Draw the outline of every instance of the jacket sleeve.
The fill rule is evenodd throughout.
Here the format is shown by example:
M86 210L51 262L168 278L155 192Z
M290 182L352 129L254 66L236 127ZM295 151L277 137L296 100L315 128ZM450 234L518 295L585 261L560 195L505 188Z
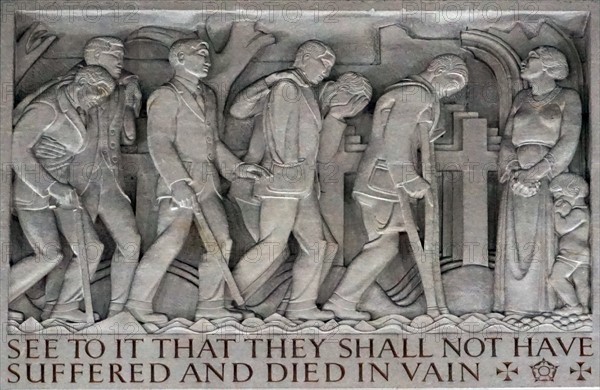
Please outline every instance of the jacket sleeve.
M347 124L342 120L337 119L331 115L327 115L323 121L322 129L320 137L319 149L317 161L320 163L325 164L329 163L333 159L339 148L343 133L347 126Z
M299 146L300 102L302 98L302 92L296 84L289 80L281 80L274 85L270 94L267 108L264 120L265 127L264 131L267 145L270 152L274 160L279 163L297 163L300 156Z
M213 138L215 145L216 154L215 163L220 174L229 181L232 181L236 178L234 174L236 167L243 162L231 152L220 139L219 132L219 124L216 110L210 110L207 114L209 124L211 122ZM216 98L215 93L209 88L207 88L207 99L211 99L211 104L205 105L208 107L217 107Z
M179 103L175 92L165 87L163 87L154 92L148 100L147 107L148 116L147 123L147 133L149 152L154 163L160 175L169 187L174 183L180 181L192 181L180 158L176 147L174 143L176 134L176 121Z
M388 117L387 121L382 121L378 118L374 118L375 123L380 122L384 139L384 150L386 155L382 157L387 161L388 168L393 182L396 187L400 187L406 182L413 180L418 176L418 170L414 164L415 148L419 149L418 127L421 122L421 114L430 107L429 93L414 93L414 91L405 91L404 87L390 92L392 96L379 100L383 103L376 105L375 115Z
M12 158L13 168L16 175L40 196L49 196L48 188L56 181L46 169L39 162L34 154L33 147L47 128L49 128L56 119L57 113L53 107L45 103L37 102L29 105L22 114L14 129L12 143Z
M243 90L236 96L230 108L230 113L234 118L241 119L246 119L254 116L262 112L263 108L264 97L269 93L269 88L264 78L259 80Z

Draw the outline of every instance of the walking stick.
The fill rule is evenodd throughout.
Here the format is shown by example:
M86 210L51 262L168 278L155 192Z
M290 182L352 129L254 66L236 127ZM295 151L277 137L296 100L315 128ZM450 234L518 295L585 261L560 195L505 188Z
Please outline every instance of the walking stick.
M94 317L91 290L91 281L87 256L87 248L85 240L85 235L83 223L83 210L80 204L72 210L74 220L75 220L77 239L80 246L78 257L81 272L84 301L87 324L94 324Z
M64 209L71 212L73 224L75 227L75 231L77 242L78 251L77 256L77 260L79 263L82 281L82 286L85 309L86 317L86 323L90 325L95 322L94 317L91 290L91 281L87 256L87 247L85 239L84 222L83 215L84 211L79 198L75 195L74 205L73 208L68 207L64 207ZM51 203L50 208L63 207L55 203Z
M196 200L192 208L199 232L200 237L206 247L210 242L215 243L217 248L218 256L216 260L221 271L225 282L229 287L232 298L238 306L243 306L245 302L231 273L228 263L223 254L222 249L219 245L202 212L199 204Z
M424 249L419 236L415 221L414 216L410 207L410 201L408 196L403 189L398 189L399 204L403 217L405 230L408 236L419 274L421 280L426 301L428 315L431 312L432 317L437 317L436 310L441 312L435 286L435 269L429 254Z
M420 126L422 163L422 170L424 179L430 183L431 190L426 198L425 207L425 230L424 251L432 265L432 270L434 281L434 289L438 308L441 314L446 314L449 312L446 305L444 292L442 283L439 253L440 249L439 240L439 209L437 179L436 162L434 152L434 146L426 126Z

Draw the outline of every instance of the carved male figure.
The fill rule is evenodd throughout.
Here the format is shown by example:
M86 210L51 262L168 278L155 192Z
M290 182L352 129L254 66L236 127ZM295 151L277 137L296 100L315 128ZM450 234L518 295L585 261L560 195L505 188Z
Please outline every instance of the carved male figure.
M319 86L318 100L322 123L319 136L319 148L317 154L317 163L323 171L336 168L330 164L338 149L342 135L347 126L346 119L353 117L365 107L372 95L372 87L365 77L357 73L348 72L343 74L335 81L329 81ZM275 73L257 81L240 93L236 98L231 108L232 115L240 120L255 116L255 126L247 153L244 158L245 162L261 163L265 158L267 146L263 129L263 116L272 88L280 81L287 79L302 82L297 71L289 70ZM260 216L261 200L269 197L257 195L249 182L240 180L232 184L229 194L240 207L246 227L256 241L260 241ZM247 272L264 272L259 278L252 281L252 286L259 286L266 295L281 285L279 281L267 277L276 270L275 265L265 262L256 266ZM319 285L325 279L332 263L330 259L334 256L337 246L323 215L323 229L328 246L321 271ZM282 247L279 251L279 258L272 263L277 264L285 259L287 252ZM249 300L253 289L247 287L245 293ZM235 274L239 277L244 266L240 264ZM246 281L253 279L252 275L247 275ZM285 310L285 302L278 310ZM283 300L288 301L289 295Z
M555 230L558 237L558 252L549 281L565 305L561 308L554 310L558 314L564 315L577 314L585 314L589 313L590 282L589 278L590 270L590 251L589 236L590 213L585 201L590 189L585 180L580 176L570 173L562 173L552 180L549 187L554 199L554 215Z
M94 222L99 216L116 244L111 266L111 299L108 316L112 316L122 311L128 295L140 252L140 238L130 200L124 192L121 185L121 160L120 145L132 145L136 138L135 119L139 114L141 103L141 94L136 76L123 70L124 46L120 39L106 36L93 38L84 46L84 62L77 65L66 75L41 87L33 94L27 97L15 110L15 114L19 115L25 103L47 89L59 87L73 79L75 73L85 65L98 65L107 70L116 82L115 91L103 105L91 109L88 115L88 144L83 152L75 156L69 182L76 190ZM60 267L50 274L46 289L46 303L45 314L50 311L64 275ZM58 157L65 151L48 143L46 148Z
M14 170L16 175L13 194L15 207L23 232L36 254L22 260L11 268L9 295L11 301L26 291L64 260L58 231L65 237L75 255L81 259L81 251L85 249L90 276L94 273L103 251L103 246L96 235L91 218L85 210L81 210L82 220L75 219L73 209L79 207L79 200L75 189L69 182L73 162L76 155L84 151L89 137L86 127L87 115L93 108L103 103L115 89L115 82L106 70L98 66L86 66L78 70L71 82L56 88L48 89L33 100L24 110L14 128L12 151ZM68 264L57 302L52 312L52 317L72 322L86 322L85 313L78 309L83 296L79 260L73 260ZM84 228L85 244L78 241L77 228Z
M230 110L233 116L243 118L253 111L262 111L262 124L264 139L264 153L260 158L260 164L273 173L273 177L256 182L253 193L261 199L260 222L260 235L258 243L244 255L232 272L243 295L250 295L272 276L278 265L276 261L287 247L288 238L292 233L300 244L301 252L293 265L291 293L285 316L293 320L325 320L333 318L333 313L317 309L316 302L327 244L315 186L315 168L322 125L322 119L314 89L328 75L335 62L335 55L329 47L318 41L307 41L298 48L293 69L273 76L274 82L266 92L266 104L260 104L262 95L242 92Z
M218 131L216 98L214 92L199 80L206 77L211 66L208 43L198 39L183 39L174 43L170 49L169 60L175 72L175 76L151 95L147 103L148 117L148 142L150 154L160 176L157 186L157 195L159 203L158 232L156 240L143 256L137 269L126 308L140 321L161 324L167 323L167 316L153 312L152 302L162 278L184 244L194 219L194 209L198 208L205 218L217 242L203 242L207 252L201 259L198 270L200 280L196 319L204 318L211 319L225 317L242 318L242 313L225 308L225 287L222 274L215 257L222 253L226 256L230 252L231 244L226 216L221 200L219 172L230 181L239 176L256 178L268 174L261 167L243 163L229 151L219 139Z
M351 264L329 301L324 305L325 309L333 311L339 319L369 320L371 314L356 310L363 294L399 252L399 232L405 232L409 223L414 226L415 222L407 204L408 197L416 199L425 197L430 198L431 192L430 183L424 179L417 156L417 151L422 150L423 160L427 157L423 149L431 145L435 127L439 117L439 99L460 91L468 82L468 73L464 61L455 55L446 54L435 58L424 72L389 87L377 103L374 114L371 140L359 166L356 184L353 193L361 208L369 240ZM429 315L438 316L440 311L434 289L435 269L423 259L415 258L425 292ZM421 243L411 243L413 247Z
M84 50L86 64L97 64L105 68L117 82L117 87L106 103L92 110L89 114L90 143L84 152L77 156L75 160L79 167L86 167L77 175L73 175L73 185L77 190L93 220L99 217L107 228L116 245L111 265L111 299L108 316L112 316L122 311L128 296L140 252L140 238L130 200L121 188L121 160L120 145L132 145L136 138L135 119L138 115L141 104L141 95L136 76L122 70L124 53L124 47L120 40L110 37L98 37L89 41Z

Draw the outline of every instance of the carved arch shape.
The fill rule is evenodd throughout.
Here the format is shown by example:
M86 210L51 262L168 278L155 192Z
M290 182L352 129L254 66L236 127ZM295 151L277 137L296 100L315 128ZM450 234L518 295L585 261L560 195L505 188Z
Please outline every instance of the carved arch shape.
M461 32L461 46L472 53L475 57L488 65L492 70L495 76L499 90L499 100L498 104L499 114L499 127L501 132L503 131L515 96L520 91L526 87L525 83L520 77L520 66L521 60L518 54L505 42L493 34L484 31L474 30L469 30Z

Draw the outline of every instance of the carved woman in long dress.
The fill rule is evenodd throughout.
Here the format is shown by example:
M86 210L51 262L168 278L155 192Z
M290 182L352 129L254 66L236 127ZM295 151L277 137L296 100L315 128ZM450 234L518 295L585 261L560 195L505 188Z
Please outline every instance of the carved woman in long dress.
M521 91L516 97L506 125L499 155L499 169L500 183L504 184L500 208L495 276L495 311L528 315L550 311L554 308L554 298L548 279L555 256L555 240L553 228L552 197L548 187L551 179L563 172L567 171L578 144L581 124L581 102L577 92L557 85L555 81L565 79L569 72L566 58L559 50L548 46L541 46L530 52L527 59L521 64L521 77L530 83L531 88Z

